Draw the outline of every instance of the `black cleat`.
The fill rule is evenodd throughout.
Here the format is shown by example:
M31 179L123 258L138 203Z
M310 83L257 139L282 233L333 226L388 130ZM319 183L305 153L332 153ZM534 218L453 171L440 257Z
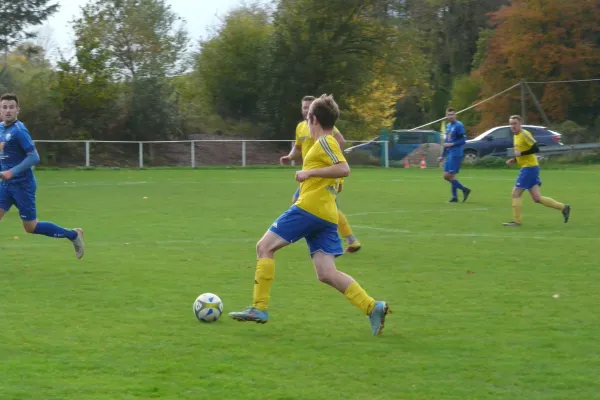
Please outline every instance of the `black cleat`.
M467 188L466 187L463 191L463 202L465 202L468 198L471 192L471 189Z
M447 202L450 203L457 203L458 201L458 199L456 198L452 198Z
M571 206L567 204L565 204L563 211L562 209L562 214L564 218L564 222L566 223L569 221L571 209Z

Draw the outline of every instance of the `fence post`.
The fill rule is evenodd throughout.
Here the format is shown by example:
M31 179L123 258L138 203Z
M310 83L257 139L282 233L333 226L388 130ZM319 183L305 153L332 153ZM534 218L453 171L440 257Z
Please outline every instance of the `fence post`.
M194 168L196 167L195 158L195 142L193 139L191 142L191 167Z
M90 141L86 140L85 143L85 165L86 167L90 167Z
M385 158L384 163L385 168L389 168L389 142L390 141L386 140L384 142L384 154Z
M246 167L246 142L244 139L242 142L242 166L245 167Z
M144 167L143 154L143 142L140 141L139 144L139 167L140 169Z

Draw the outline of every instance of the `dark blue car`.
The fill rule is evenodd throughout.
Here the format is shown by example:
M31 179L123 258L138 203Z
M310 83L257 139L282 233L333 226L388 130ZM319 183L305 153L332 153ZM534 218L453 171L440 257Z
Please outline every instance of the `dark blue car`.
M501 157L507 157L507 149L513 147L513 136L509 125L492 128L473 139L467 141L464 147L464 161L470 163L474 162L485 156L489 155ZM523 128L531 133L537 142L539 146L560 146L564 144L561 141L561 134L542 126L528 125L522 125Z

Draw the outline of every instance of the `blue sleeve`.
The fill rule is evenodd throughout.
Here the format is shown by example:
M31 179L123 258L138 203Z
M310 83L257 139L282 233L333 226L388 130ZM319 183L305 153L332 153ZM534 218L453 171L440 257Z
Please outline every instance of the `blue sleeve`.
M11 169L13 175L17 175L39 163L40 159L37 152L34 147L29 153L28 151L26 158L19 164Z
M19 144L25 153L29 154L31 152L35 150L35 146L27 129L24 125L19 125L17 133L17 137Z
M453 143L453 147L463 146L466 142L466 132L464 126L461 121L457 123L457 128L455 132L455 140Z
M466 138L462 138L453 142L453 147L461 146L465 144L466 142Z

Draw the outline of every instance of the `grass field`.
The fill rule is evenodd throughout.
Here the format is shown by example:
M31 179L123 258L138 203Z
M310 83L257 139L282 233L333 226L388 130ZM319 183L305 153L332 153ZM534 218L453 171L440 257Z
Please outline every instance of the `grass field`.
M38 211L40 219L85 229L87 246L85 259L76 260L70 242L24 234L16 212L11 211L0 225L1 244L0 289L0 399L312 399L432 399L581 400L600 399L599 291L600 201L600 168L542 171L543 194L573 205L572 221L565 225L559 212L524 201L524 227L506 229L500 224L511 219L510 193L517 170L463 170L460 179L474 190L468 203L447 204L449 185L442 181L439 170L406 170L354 169L339 200L364 248L359 253L338 258L338 268L354 276L372 296L389 301L392 311L382 337L371 337L368 321L341 294L317 281L303 241L278 252L269 324L261 325L231 321L226 315L215 324L202 324L193 317L192 303L201 292L214 292L224 300L225 312L241 310L251 302L256 242L277 216L287 208L296 187L292 170L194 170L38 171Z

